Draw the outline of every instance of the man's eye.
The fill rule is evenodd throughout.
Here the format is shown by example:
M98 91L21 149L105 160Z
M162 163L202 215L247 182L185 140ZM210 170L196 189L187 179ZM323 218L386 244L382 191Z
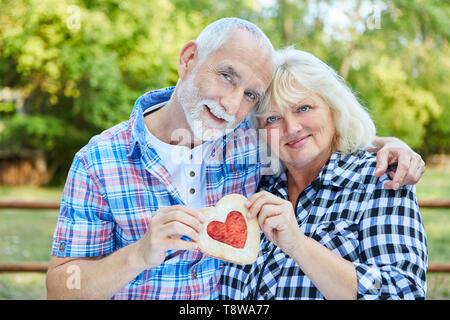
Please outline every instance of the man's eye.
M225 73L222 73L222 75L226 80L231 81L232 81L232 80L231 76Z
M256 99L255 93L254 95L252 92L246 92L245 95L246 93L247 97L253 101Z

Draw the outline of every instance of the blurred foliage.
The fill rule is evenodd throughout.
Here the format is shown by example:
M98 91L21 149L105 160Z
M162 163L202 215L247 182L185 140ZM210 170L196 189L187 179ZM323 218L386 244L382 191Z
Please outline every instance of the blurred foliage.
M373 115L380 136L390 135L399 137L424 154L450 152L450 95L449 91L450 65L449 45L450 29L450 4L444 0L361 0L357 1L335 0L312 1L304 0L275 0L271 1L245 0L215 1L209 0L0 0L0 86L23 90L25 98L24 112L18 112L10 102L0 102L0 150L15 152L24 149L44 149L50 167L58 167L59 177L63 179L75 152L95 134L128 118L135 100L146 91L175 84L177 80L177 63L180 50L187 41L195 38L204 26L220 17L237 16L254 22L265 31L276 47L295 44L297 48L311 52L338 70ZM339 7L347 23L331 23L330 15Z

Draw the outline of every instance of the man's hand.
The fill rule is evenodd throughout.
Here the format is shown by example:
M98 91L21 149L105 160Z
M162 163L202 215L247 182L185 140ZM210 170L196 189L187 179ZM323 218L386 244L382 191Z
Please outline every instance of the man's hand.
M165 254L167 250L193 250L197 249L197 244L192 241L181 240L182 235L190 238L194 241L198 239L202 224L205 222L205 219L199 211L180 205L168 207L159 209L151 220L149 227L145 235L138 241L140 254L146 267L149 268L160 265L165 260Z
M201 213L196 210L179 205L159 209L151 220L146 234L139 240L129 245L123 247L104 257L78 258L69 257L63 258L52 256L47 276L47 298L52 299L108 299L126 285L144 270L159 265L164 261L166 251L170 249L179 250L193 250L197 248L196 242L180 240L181 235L187 236L194 240L198 238L198 232L204 219ZM68 278L71 273L66 272L73 266L79 271L79 278L80 288L76 290L69 289L67 285Z
M396 190L403 185L415 184L419 181L425 170L425 163L420 155L412 150L406 143L396 138L378 138L373 142L378 148L377 155L377 164L375 173L375 177L379 177L385 173L389 165L397 164L397 168L394 172L390 172L389 175L392 180L384 184L385 189L392 189Z

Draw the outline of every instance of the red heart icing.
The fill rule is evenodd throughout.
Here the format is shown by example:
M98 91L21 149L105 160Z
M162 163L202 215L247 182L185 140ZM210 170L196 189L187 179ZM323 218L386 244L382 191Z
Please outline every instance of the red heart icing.
M229 245L238 248L244 248L247 237L247 227L245 219L239 211L231 211L227 216L225 223L217 221L213 221L207 225L207 232L210 237L218 241Z

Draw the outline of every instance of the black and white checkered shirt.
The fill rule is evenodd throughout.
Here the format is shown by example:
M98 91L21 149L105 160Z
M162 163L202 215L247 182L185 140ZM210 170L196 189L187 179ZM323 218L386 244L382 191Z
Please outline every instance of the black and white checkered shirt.
M357 152L348 156L335 152L313 182L299 195L296 206L297 220L303 232L337 254L353 263L356 270L358 285L357 299L424 299L426 295L427 250L426 237L415 194L415 186L404 186L396 191L383 189L383 184L389 180L387 174L377 179L374 175L376 159L372 153ZM256 263L249 265L225 264L221 284L220 299L325 299L321 293L299 267L294 260L273 244L262 234L260 251ZM277 178L265 176L260 183L260 190L266 190L284 199L288 199L286 173Z

